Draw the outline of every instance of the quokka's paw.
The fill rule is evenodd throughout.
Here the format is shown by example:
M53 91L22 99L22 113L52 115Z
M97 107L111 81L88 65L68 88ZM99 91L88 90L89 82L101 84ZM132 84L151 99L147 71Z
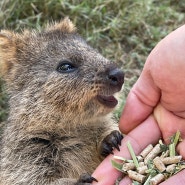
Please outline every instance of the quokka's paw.
M75 185L92 185L90 184L94 181L98 182L96 179L89 174L87 173L85 173L81 175L79 179L76 183Z
M121 140L123 139L123 135L118 131L116 130L114 131L113 131L108 135L104 138L101 144L100 153L103 157L105 157L110 154L113 154L113 149L115 148L119 151L120 151L119 146L120 144L121 146Z

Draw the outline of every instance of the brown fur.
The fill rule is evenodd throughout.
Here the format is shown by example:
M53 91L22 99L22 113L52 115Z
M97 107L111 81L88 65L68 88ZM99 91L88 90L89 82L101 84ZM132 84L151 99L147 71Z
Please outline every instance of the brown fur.
M46 29L41 32L31 31L26 30L19 34L4 30L0 32L0 65L1 75L5 80L10 99L9 101L10 109L9 115L1 144L1 158L0 185L42 185L73 184L79 177L82 173L87 172L92 173L101 160L98 150L99 144L105 136L117 127L112 118L111 113L112 109L100 104L95 97L99 94L106 95L113 95L117 90L108 86L105 79L106 72L114 65L89 46L86 43L76 32L76 28L67 17L59 23L49 25ZM72 73L61 74L55 70L59 62L64 59L69 59L78 65L79 71Z

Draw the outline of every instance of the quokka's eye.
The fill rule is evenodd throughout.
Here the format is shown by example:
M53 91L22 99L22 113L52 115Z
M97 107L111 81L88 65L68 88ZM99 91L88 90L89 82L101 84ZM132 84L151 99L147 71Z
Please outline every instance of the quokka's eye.
M69 73L73 72L78 68L73 64L71 64L73 63L67 60L63 60L65 61L61 61L58 66L57 69L58 72L63 73Z

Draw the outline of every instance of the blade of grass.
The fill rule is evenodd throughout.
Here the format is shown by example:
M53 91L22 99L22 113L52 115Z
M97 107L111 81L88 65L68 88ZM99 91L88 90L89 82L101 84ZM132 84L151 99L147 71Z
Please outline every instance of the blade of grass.
M176 152L175 151L175 143L173 143L169 145L170 157L171 157L175 156Z
M119 171L123 172L122 169L122 167L123 165L113 160L111 160L111 162L112 166L118 170Z
M174 143L175 146L175 148L180 139L180 131L177 131L175 135L173 143Z
M136 167L137 169L139 166L139 164L133 149L131 144L128 140L127 145L128 149L133 160L134 164Z

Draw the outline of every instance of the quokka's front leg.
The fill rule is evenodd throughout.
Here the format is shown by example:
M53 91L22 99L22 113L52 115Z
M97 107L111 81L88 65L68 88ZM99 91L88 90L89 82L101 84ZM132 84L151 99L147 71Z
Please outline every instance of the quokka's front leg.
M118 150L119 150L119 146L121 145L121 141L123 138L123 136L119 131L115 130L113 131L103 139L100 145L100 149L99 151L101 156L104 157L105 157L110 154L113 154L112 150L115 148ZM76 185L91 185L93 181L94 181L98 182L99 181L90 175L91 174L85 173L87 174L82 174L78 180L75 184Z

